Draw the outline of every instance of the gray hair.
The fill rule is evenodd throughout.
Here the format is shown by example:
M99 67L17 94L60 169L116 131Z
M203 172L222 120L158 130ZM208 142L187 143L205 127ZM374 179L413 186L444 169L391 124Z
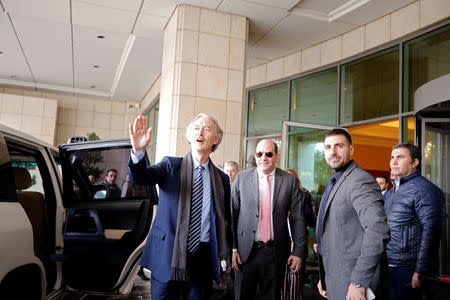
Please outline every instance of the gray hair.
M235 167L237 171L238 169L239 171L239 167L237 162L233 161L227 161L229 162L225 162L223 165L224 169L227 166Z
M190 122L186 128L185 136L190 144L189 137L189 131L190 133L192 127L195 122L196 121L201 118L207 118L213 121L214 125L215 133L218 138L218 140L217 144L213 145L211 151L212 153L216 150L218 146L221 142L223 137L223 131L220 127L216 118L212 115L204 113L200 113Z

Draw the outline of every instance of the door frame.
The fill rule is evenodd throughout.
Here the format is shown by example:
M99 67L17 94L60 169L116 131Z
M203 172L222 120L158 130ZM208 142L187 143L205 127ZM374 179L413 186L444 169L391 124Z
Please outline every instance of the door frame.
M283 121L282 126L282 135L281 133L282 140L282 144L280 156L280 168L284 170L285 169L287 164L287 160L286 149L288 149L288 136L287 127L289 126L307 128L311 129L328 130L339 128L346 130L348 128L337 126L321 125L305 123L289 121Z
M425 149L426 145L425 140L425 128L426 123L428 123L449 122L450 124L450 118L432 118L429 117L425 118L421 118L421 140L420 138L421 143L421 147L420 147L422 160L423 162L425 155ZM425 174L425 163L421 163L421 174Z

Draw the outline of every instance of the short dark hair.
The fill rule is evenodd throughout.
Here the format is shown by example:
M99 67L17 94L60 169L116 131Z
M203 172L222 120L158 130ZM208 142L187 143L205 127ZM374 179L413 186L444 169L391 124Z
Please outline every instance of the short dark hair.
M114 172L117 174L118 174L118 171L116 169L112 168L110 169L108 169L106 173L106 176L108 176L109 172L113 171Z
M411 163L416 159L418 159L418 163L419 162L416 168L417 169L419 168L421 161L421 152L419 148L415 145L408 143L400 143L402 144L398 144L391 148L394 149L400 148L404 148L408 149L411 157Z
M339 135L344 135L347 140L351 146L352 144L352 140L350 134L345 130L340 128L336 128L331 130L325 135L325 139L326 138L330 136Z
M377 175L376 178L383 178L384 179L387 184L388 182L388 180L386 176L384 175Z

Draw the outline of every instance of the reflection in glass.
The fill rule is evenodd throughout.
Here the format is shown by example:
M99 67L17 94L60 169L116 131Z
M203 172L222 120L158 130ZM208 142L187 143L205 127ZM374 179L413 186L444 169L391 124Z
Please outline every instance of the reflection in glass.
M336 110L337 88L337 69L335 66L334 68L296 79L292 81L291 90L291 121L315 124L332 125L336 125Z
M288 168L293 168L299 175L303 187L310 191L314 199L319 204L322 194L331 174L331 170L326 163L323 152L323 143L324 137L328 130L314 129L297 127L296 133L288 135L288 156L287 164Z
M425 126L425 139L423 148L422 159L424 163L424 176L439 187L444 193L445 200L444 207L444 215L448 216L450 208L450 130L450 119L445 122L427 122ZM449 237L450 227L449 218L447 217L443 219L443 233L441 242L440 253L441 267L440 274L448 274L450 271L450 259L449 255L450 247L450 242Z
M341 103L340 124L345 124L356 121L366 120L379 117L391 115L398 113L399 73L399 47L396 46L380 52L346 64L341 66Z
M446 74L450 73L450 25L446 26L405 43L403 52L404 68L403 73L404 79L403 112L414 111L414 93L420 86L430 81Z
M157 101L155 105L152 107L150 109L146 115L147 117L147 126L148 128L153 127L152 132L151 139L149 145L146 150L151 165L155 164L156 151L157 139L157 135L159 116L159 101Z
M298 174L303 187L309 191L317 207L319 207L322 196L331 174L331 170L326 163L323 151L323 143L324 137L328 130L314 129L299 127L289 126L288 131L288 144L287 167L295 170ZM315 234L314 230L310 229L310 233L308 241L309 248L307 262L307 266L317 266L317 255L313 252L312 247Z
M288 119L289 100L288 95L288 82L282 83L252 91L249 93L248 106L248 129L247 136L258 136L281 133L282 128L282 122Z

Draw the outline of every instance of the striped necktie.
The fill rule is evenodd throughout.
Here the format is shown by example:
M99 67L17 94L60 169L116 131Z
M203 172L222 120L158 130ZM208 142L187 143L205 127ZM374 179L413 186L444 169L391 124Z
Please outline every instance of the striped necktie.
M192 190L191 205L191 211L189 228L188 235L188 249L190 253L194 253L198 248L200 243L201 223L202 210L203 198L203 183L202 172L205 168L201 165L196 168L195 172L195 176Z

